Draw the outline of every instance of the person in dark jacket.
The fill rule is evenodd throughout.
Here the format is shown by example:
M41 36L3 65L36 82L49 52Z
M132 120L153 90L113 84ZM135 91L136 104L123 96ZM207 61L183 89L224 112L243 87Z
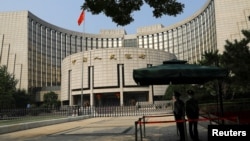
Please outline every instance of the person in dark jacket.
M188 119L189 123L188 127L189 129L189 134L192 140L195 141L199 141L198 132L197 126L199 117L199 110L198 101L193 97L194 95L194 91L190 90L188 90L187 93L189 97L189 98L186 102L185 111L186 109L186 115Z
M173 111L176 122L177 130L179 133L180 137L180 141L185 141L185 133L184 126L185 128L184 124L185 124L183 120L184 120L185 114L185 104L180 98L181 93L180 95L180 93L175 91L174 94L174 106Z

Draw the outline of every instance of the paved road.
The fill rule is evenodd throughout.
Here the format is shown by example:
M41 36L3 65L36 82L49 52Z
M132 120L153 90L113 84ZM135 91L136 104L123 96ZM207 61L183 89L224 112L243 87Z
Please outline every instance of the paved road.
M58 124L36 128L15 132L0 135L0 140L3 141L135 141L135 122L141 117L135 116L131 116L127 117L111 117L93 118L76 121ZM145 137L143 137L143 141L175 141L179 139L176 131L176 127L174 122L168 123L147 124L145 129ZM199 131L201 141L207 141L207 129L202 126L199 126ZM169 117L151 118L147 119L147 121L165 121L167 120L172 121L174 117L170 116ZM138 141L140 141L140 135L138 131Z

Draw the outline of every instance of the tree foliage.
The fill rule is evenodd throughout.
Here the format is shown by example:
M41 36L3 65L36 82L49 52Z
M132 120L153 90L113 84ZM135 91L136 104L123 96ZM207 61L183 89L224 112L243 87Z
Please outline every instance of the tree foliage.
M32 103L30 95L26 93L27 92L23 89L24 90L19 89L17 90L16 91L13 96L15 100L15 107L18 108L26 108L27 106L27 104L31 104Z
M184 8L184 4L181 3L176 0L85 0L82 6L81 5L81 9L86 10L92 13L93 14L97 14L104 13L106 16L111 18L113 22L117 23L117 25L124 26L129 24L134 21L134 20L131 14L135 11L139 11L142 5L144 4L148 4L153 10L152 12L154 17L159 18L164 15L175 16L178 14L182 13Z
M52 92L49 92L45 94L44 95L44 106L48 108L52 108L57 107L59 102L58 101L58 94L55 94L57 93L50 91Z
M164 99L171 100L173 96L174 91L177 91L182 94L182 98L183 96L185 97L187 96L186 93L187 90L192 89L192 85L190 84L180 84L178 85L170 85L166 91L164 97Z
M222 55L218 54L218 50L217 50L213 52L205 52L202 57L204 58L198 62L199 64L203 65L214 66L221 67L221 56Z
M220 83L222 87L222 91L224 98L228 98L233 99L235 96L235 94L241 94L250 93L250 60L249 61L250 55L249 45L250 41L250 31L246 30L242 30L242 34L244 35L244 38L240 40L235 40L232 42L226 39L226 43L224 47L225 49L223 53L218 55L218 51L206 53L203 56L203 58L199 63L203 65L214 65L220 67L225 68L230 72L228 77L222 82L215 81L206 83L205 86L207 91L211 91L209 92L214 95L218 89L218 84Z
M249 48L250 38L250 31L244 30L243 29L242 33L244 36L244 38L242 40L238 41L239 40L234 40L234 42L229 42L231 41L226 40L225 51L223 52L222 61L227 69L230 70L231 75L231 79L235 86L237 85L237 87L239 90L243 90L244 89L249 91L250 89L249 85L250 83L250 59L250 52Z
M15 100L13 96L16 90L16 85L18 81L15 78L13 74L8 73L7 68L6 66L0 66L0 108L10 108L15 106Z

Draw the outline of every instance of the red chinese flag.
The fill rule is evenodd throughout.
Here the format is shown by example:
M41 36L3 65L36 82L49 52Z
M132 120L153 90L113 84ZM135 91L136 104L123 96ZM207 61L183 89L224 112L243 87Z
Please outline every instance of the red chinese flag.
M85 12L83 11L82 11L78 19L78 25L82 25L81 24L84 20L85 16Z

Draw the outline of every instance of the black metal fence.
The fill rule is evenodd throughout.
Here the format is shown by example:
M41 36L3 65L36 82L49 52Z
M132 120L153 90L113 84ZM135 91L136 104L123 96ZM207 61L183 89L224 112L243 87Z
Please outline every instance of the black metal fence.
M15 109L0 109L0 122L11 120L27 120L25 119L32 120L37 120L62 118L76 116L80 116L87 115L90 117L105 117L126 116L139 116L155 114L160 113L166 113L170 108L171 110L171 105L167 104L144 104L142 105L138 104L135 106L89 106L85 107L73 106L63 106L59 108L37 108Z
M72 113L72 107L68 107L68 108L63 110L54 108L36 108L18 109L0 109L0 120L15 120L30 119L34 119L41 118L39 119L46 118L58 118L68 116Z

